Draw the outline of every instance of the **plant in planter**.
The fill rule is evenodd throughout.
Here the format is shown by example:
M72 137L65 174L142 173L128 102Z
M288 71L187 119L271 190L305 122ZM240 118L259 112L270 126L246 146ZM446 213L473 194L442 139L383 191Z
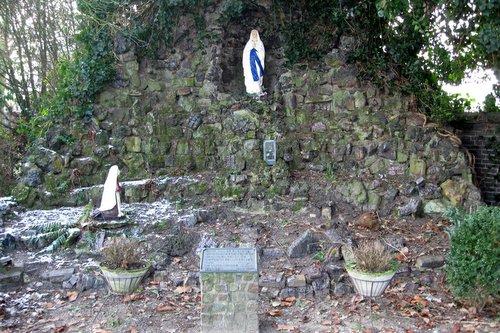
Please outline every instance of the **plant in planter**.
M398 264L393 258L389 250L379 241L371 241L360 244L354 251L354 262L346 265L346 269L358 293L364 296L371 297L375 297L381 295L389 284L396 272Z
M148 272L151 266L148 262L141 260L141 254L138 240L118 237L112 239L108 245L103 248L103 260L99 266L111 289L115 292L125 294L134 292Z

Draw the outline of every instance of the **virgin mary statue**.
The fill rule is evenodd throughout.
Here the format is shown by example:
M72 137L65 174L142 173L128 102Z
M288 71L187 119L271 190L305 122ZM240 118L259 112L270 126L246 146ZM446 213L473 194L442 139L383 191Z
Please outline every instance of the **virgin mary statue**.
M249 40L246 44L243 53L243 57L242 61L244 76L246 91L248 94L257 95L259 96L264 94L262 85L265 65L264 63L265 57L265 51L264 46L260 38L257 30L252 30L250 36Z

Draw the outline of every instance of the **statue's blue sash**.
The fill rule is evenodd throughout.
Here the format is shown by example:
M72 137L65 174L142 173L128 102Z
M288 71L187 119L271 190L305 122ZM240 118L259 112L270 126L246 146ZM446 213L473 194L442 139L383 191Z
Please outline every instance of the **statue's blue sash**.
M254 47L250 52L250 66L253 78L254 81L258 81L260 77L264 76L264 70L257 54L257 51ZM261 73L259 77L257 70L257 64Z

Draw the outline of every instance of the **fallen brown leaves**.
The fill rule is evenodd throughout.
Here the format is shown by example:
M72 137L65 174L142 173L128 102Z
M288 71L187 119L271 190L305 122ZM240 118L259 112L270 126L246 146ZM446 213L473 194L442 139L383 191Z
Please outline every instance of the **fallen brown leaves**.
M147 300L145 296L141 295L132 294L130 295L125 295L123 298L123 302L128 303L126 302L130 302L142 300Z
M281 304L282 307L289 307L294 305L296 301L296 297L292 296L290 297L289 297L282 299Z
M95 329L91 332L94 333L114 333L111 331L99 328Z
M65 296L65 298L66 298L71 302L75 301L78 297L79 294L78 291L68 291Z
M298 333L298 329L297 327L292 325L276 324L276 329L279 331L297 331Z
M396 259L401 262L409 261L408 260L410 255L409 254L409 249L408 247L404 247L402 248L401 248L396 256Z
M267 314L269 316L275 317L277 316L281 316L282 314L282 310L276 309L275 309L268 311Z
M193 288L190 286L178 286L174 291L174 293L180 294L185 293L189 293L193 291Z
M175 257L174 256L173 261L175 264L179 264L182 263L182 259L179 257Z
M176 310L176 307L171 305L158 305L156 309L159 312L167 312Z
M59 333L64 332L68 329L68 326L66 325L60 325L62 326L57 326L54 331L55 333Z

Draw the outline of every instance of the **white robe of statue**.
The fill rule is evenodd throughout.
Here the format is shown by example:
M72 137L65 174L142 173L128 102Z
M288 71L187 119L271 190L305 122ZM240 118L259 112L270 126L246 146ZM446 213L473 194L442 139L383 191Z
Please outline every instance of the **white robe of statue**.
M243 67L244 76L246 91L249 94L256 94L260 96L264 94L262 85L265 65L265 51L264 46L260 38L257 30L252 30L250 36L249 40L246 44L243 53L242 63ZM257 52L255 53L256 57L251 55L253 49ZM251 72L253 67L253 73Z
M100 212L104 212L112 209L117 206L118 217L124 216L121 211L121 207L120 192L121 188L118 182L118 177L120 173L119 169L117 165L113 165L109 170L107 178L105 182L104 187L101 203L99 210Z

